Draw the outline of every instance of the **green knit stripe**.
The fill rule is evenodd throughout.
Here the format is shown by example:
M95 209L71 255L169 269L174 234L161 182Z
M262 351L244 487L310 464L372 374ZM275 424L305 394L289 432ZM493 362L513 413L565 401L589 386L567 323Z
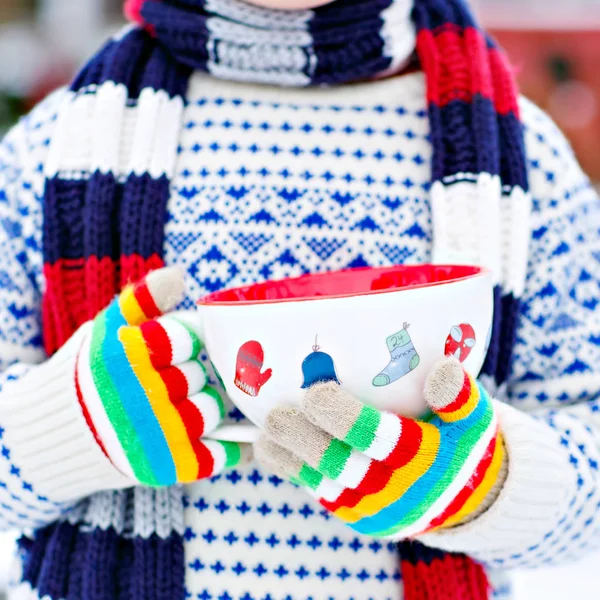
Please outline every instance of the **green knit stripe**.
M340 440L334 438L325 452L319 464L318 470L326 476L333 480L337 479L342 472L352 452L352 448L346 443Z
M226 411L224 402L220 393L214 387L210 386L206 386L202 391L202 392L212 397L217 405L219 410L221 421L225 418Z
M321 483L323 479L323 475L316 470L305 464L301 469L299 473L297 478L293 478L301 485L310 488L308 489L316 490Z
M344 441L350 446L360 452L366 451L372 444L375 438L375 435L381 420L381 412L372 407L365 405L362 409L354 424L346 436Z
M131 466L138 480L146 485L155 487L160 485L151 467L140 439L127 414L120 399L120 394L106 368L103 355L103 344L106 337L106 310L95 319L93 326L89 359L91 367L91 372L95 386L111 424L116 433Z
M220 443L224 449L226 455L226 459L225 468L229 468L237 466L241 460L241 448L239 444L240 443L232 442L221 441Z

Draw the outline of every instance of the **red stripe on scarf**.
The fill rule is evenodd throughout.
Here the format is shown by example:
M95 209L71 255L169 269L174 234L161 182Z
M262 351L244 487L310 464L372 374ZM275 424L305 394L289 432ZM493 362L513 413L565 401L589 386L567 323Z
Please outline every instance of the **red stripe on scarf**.
M43 336L46 353L50 356L63 345L83 323L92 319L109 304L114 297L125 285L139 281L149 271L162 267L164 263L157 253L146 259L139 255L123 256L117 263L106 257L101 259L94 256L84 259L61 259L52 264L46 263L43 269L46 287L42 303Z
M404 600L488 600L490 587L483 567L466 556L448 553L441 558L434 558L430 564L419 560L415 564L407 560L402 560L401 569L404 586Z
M428 79L427 94L428 103L437 105L442 108L455 101L470 103L477 94L493 103L497 112L501 115L512 113L518 116L519 112L515 88L507 61L503 53L496 49L488 49L482 32L473 28L462 30L454 28L444 28L439 31L421 30L417 37L421 65Z

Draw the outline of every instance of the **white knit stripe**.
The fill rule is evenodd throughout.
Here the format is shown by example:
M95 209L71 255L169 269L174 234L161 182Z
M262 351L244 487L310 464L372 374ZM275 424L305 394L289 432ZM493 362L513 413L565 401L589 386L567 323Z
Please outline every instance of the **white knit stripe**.
M347 488L356 489L364 479L372 464L372 460L362 453L356 451L352 451L347 460L342 471L335 480L335 482Z
M131 153L127 169L138 176L146 172L152 159L152 154L154 146L154 135L155 123L159 117L161 98L165 95L164 92L159 94L149 87L140 92L137 107L137 111L131 143Z
M203 435L207 435L214 431L219 425L221 421L221 411L214 397L207 393L201 392L190 396L189 399L196 407L202 415L204 422L204 430Z
M91 173L97 169L104 173L111 173L118 179L122 180L133 173L137 175L148 173L155 179L162 176L173 177L177 146L183 111L183 101L181 97L170 98L165 91L148 88L141 91L138 101L131 105L127 103L127 90L125 86L109 81L93 87L94 93L66 92L57 122L45 168L46 177L58 175L76 178L83 173Z
M198 361L194 360L185 362L177 366L177 367L182 373L186 379L188 386L188 395L194 395L205 387L208 382L208 376L205 367Z
M207 19L206 25L213 41L233 42L242 49L247 56L248 48L242 47L246 45L266 48L273 47L292 47L309 48L312 44L312 37L305 23L299 23L299 27L294 30L270 30L254 28L243 24L233 22L217 17Z
M492 271L495 285L501 283L502 276L501 251L501 240L497 234L499 210L501 197L500 177L481 172L474 181L460 181L451 185L444 185L438 181L434 183L431 189L431 197L433 220L433 238L434 242L433 257L435 264L473 264L483 266Z
M86 423L75 389L75 375L77 355L89 331L88 325L80 329L57 354L43 364L32 368L27 374L17 381L6 383L0 405L0 418L5 429L3 440L12 450L10 454L28 479L35 483L36 490L57 502L77 500L102 490L129 487L135 483L135 479L125 476L103 452ZM40 402L40 390L44 391L43 402Z
M283 86L307 87L311 80L306 74L314 71L316 57L312 48L312 37L308 29L308 23L312 17L312 11L303 11L296 15L292 12L286 14L291 21L286 29L276 31L251 27L216 16L207 20L207 27L210 33L207 46L209 56L208 67L210 73L219 78L242 82L258 82Z
M309 490L310 494L317 499L321 499L330 502L336 502L338 499L345 490L345 488L337 483L326 477L323 477L322 481L315 490Z
M531 222L532 200L530 195L517 186L510 195L503 196L501 203L501 213L500 228L496 227L493 230L502 232L503 285L506 292L512 292L517 297L521 297L524 293L527 274L529 255L528 251L531 238Z
M384 50L384 55L392 59L390 70L396 71L402 64L406 62L411 55L416 45L416 29L413 21L410 17L414 4L414 0L393 0L389 7L380 13L383 24L380 34L385 43Z
M175 318L168 315L163 315L157 319L158 323L162 326L170 342L172 355L171 365L179 365L193 358L193 341L189 330Z
M158 120L153 124L155 128L153 153L148 168L148 172L153 178L157 179L164 174L171 180L175 172L175 167L178 155L177 151L182 123L184 105L182 97L169 98L166 92L160 91L155 93L160 97Z
M493 418L483 434L474 447L456 477L452 482L421 518L411 525L393 535L387 537L391 539L398 540L416 535L424 531L434 518L442 514L445 510L458 495L472 477L477 467L482 460L491 441L497 434L498 420L495 413Z
M128 90L125 85L107 81L97 89L95 96L94 109L91 122L93 144L90 169L93 172L97 170L104 174L118 172L122 138L121 134L128 94Z
M220 473L225 467L227 460L226 452L223 446L220 442L212 440L203 440L203 442L206 446L212 455L214 460L214 465L212 475Z
M113 464L125 475L135 480L135 476L122 445L111 423L95 384L91 370L89 361L91 341L91 335L87 335L83 343L76 366L80 390L87 409L99 436Z
M388 458L390 454L394 451L401 436L402 431L401 420L395 415L386 412L382 412L379 424L375 433L374 439L368 449L365 450L365 454L375 460L383 461Z
M478 246L480 258L478 264L491 270L495 274L494 281L502 276L502 241L499 228L502 193L500 177L483 172L479 176L476 183L478 196L477 217L478 223L473 234L478 237ZM467 235L466 230L462 235Z

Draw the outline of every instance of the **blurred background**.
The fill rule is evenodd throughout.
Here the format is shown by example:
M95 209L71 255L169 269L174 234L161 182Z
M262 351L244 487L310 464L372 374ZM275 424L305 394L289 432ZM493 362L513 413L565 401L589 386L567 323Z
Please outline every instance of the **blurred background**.
M506 49L517 69L522 92L550 113L569 138L584 168L595 182L600 183L600 0L471 0L482 20ZM16 119L50 91L68 81L76 69L121 23L121 0L0 0L0 137ZM579 600L596 600L600 595L600 554L573 566L516 574L517 600L561 600L568 595ZM14 543L12 537L0 535L0 590L6 577Z

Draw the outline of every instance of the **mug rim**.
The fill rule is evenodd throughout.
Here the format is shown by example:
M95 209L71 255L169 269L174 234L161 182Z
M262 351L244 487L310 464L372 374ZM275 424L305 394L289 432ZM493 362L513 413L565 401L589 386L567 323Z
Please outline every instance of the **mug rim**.
M383 267L359 267L319 273L310 273L297 277L266 281L219 291L208 294L196 302L200 306L242 306L307 302L322 300L329 300L394 293L409 290L422 289L460 282L491 274L491 270L485 267L473 265L431 264L399 265ZM317 284L327 279L330 286L336 283L336 279L348 281L348 276L353 277L358 273L371 273L370 282L376 282L377 274L382 276L395 274L412 275L413 284L408 283L398 286L358 291L307 295L303 296L252 298L247 296L264 294L292 285L301 286L309 281ZM433 271L451 276L449 278L419 283L418 280Z

